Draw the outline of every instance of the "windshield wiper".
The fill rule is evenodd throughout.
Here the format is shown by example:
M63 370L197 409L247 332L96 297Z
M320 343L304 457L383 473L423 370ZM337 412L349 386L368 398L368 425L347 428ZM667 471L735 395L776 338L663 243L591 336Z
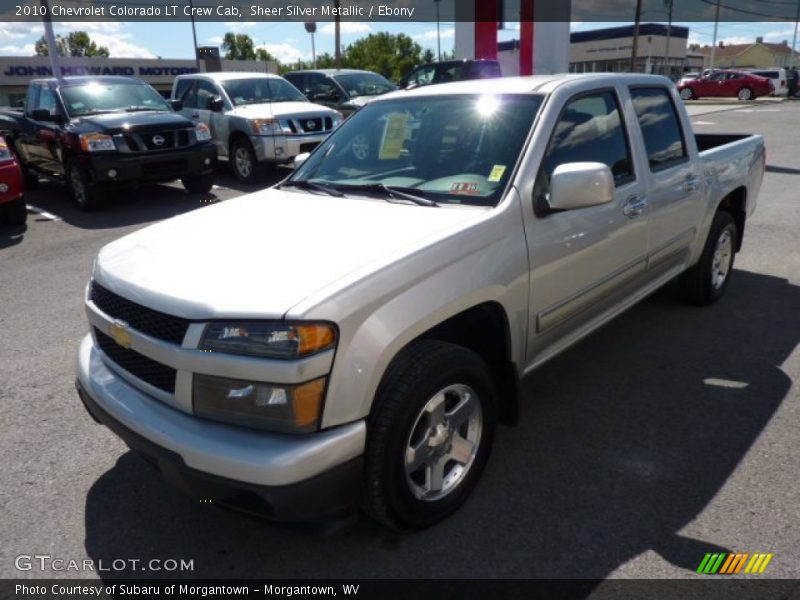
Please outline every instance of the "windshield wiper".
M385 194L384 195L389 199L407 200L422 206L433 207L439 207L438 203L430 199L407 192L400 188L388 186L382 183L374 183L370 184L341 184L347 189Z
M331 187L306 180L289 180L279 184L275 187L281 188L286 187L294 187L322 192L331 196L338 197L344 197L343 193Z

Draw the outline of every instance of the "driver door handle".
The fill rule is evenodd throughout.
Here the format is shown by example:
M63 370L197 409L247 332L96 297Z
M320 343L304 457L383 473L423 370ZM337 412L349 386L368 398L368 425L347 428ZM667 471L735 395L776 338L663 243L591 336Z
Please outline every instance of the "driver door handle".
M623 214L630 218L635 218L642 214L648 205L647 200L636 196L631 196L623 207Z

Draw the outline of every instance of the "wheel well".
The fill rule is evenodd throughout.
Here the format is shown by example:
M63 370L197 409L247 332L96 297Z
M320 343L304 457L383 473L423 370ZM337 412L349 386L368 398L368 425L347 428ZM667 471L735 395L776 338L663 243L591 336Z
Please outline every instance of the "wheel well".
M717 211L724 211L730 213L736 223L738 236L736 251L741 250L746 218L746 196L747 192L745 187L739 187L727 195L720 203L717 208Z
M235 131L229 136L228 151L228 156L230 157L232 153L232 147L235 142L240 139L243 139L249 142L248 136L244 133L240 131Z
M515 425L518 421L518 380L515 366L511 358L509 326L505 312L499 304L491 302L478 305L451 317L420 335L417 339L433 339L453 343L469 349L481 356L490 368L498 393L498 420L505 425Z

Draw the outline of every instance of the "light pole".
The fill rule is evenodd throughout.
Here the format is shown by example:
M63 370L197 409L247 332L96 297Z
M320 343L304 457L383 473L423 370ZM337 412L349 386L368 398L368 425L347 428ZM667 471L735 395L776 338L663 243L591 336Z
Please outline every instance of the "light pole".
M315 40L314 35L316 31L316 22L305 22L304 24L306 32L307 32L311 35L312 55L313 66L315 70L317 67L317 63L315 49Z
M630 71L631 73L635 72L635 65L637 57L637 51L639 32L642 9L642 0L637 0L636 5L635 19L633 39L630 62Z
M795 65L795 58L796 52L795 48L797 39L798 29L798 25L800 21L800 0L798 1L795 24L792 44L791 48L790 61L790 68L793 68Z
M194 52L197 70L200 71L200 60L198 55L197 46L197 39L195 21L192 0L189 0L190 14L191 23L192 27L194 50Z
M440 19L439 4L440 0L434 0L436 7L436 14L437 36L437 60L441 63L441 52L440 29ZM797 1L800 2L800 0Z
M337 70L341 68L341 58L340 35L340 0L334 0L335 14L335 66Z
M52 75L57 78L61 78L60 63L60 58L59 49L55 38L48 4L48 0L40 0L40 5L42 8L45 36L48 46L48 55L50 60Z
M710 71L714 69L715 56L716 50L718 29L720 8L720 0L717 0L714 25L713 40L711 51L709 67Z
M663 73L670 78L671 75L671 64L670 49L673 8L673 0L664 0L668 10L668 21L665 52L664 63L666 73Z

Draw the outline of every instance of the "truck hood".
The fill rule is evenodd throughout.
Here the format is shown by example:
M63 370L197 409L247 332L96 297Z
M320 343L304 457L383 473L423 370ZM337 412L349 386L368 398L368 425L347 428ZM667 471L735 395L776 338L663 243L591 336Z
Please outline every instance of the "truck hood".
M160 311L191 319L228 318L279 318L308 296L349 276L362 277L483 218L487 210L473 207L450 207L434 208L391 203L375 198L336 198L297 191L270 189L185 214L135 232L104 247L97 258L94 275L102 285L127 298Z
M325 106L309 102L297 101L299 102L283 102L256 104L239 106L228 112L226 115L240 117L247 119L266 118L274 117L279 118L302 116L332 115L336 112Z
M78 129L95 131L113 134L125 131L151 130L162 130L192 127L192 122L178 113L166 111L141 111L139 112L119 112L81 117L72 121L72 126Z

